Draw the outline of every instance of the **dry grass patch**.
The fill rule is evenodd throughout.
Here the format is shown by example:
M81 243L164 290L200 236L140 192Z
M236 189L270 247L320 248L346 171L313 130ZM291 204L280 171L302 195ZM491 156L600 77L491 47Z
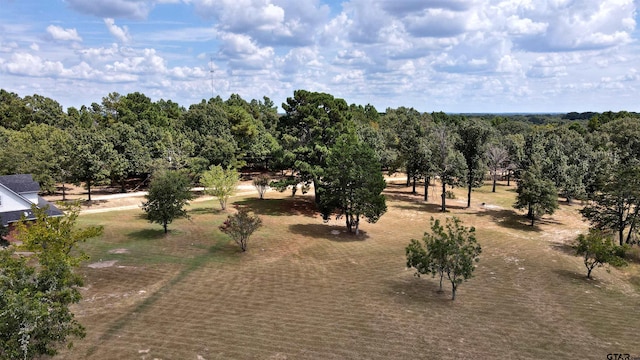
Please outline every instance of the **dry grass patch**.
M603 358L610 352L640 352L635 338L640 326L638 271L635 265L620 271L597 270L594 281L585 280L581 261L567 252L564 245L586 226L576 216L577 206L563 206L558 213L532 228L505 204L513 202L514 193L502 185L494 195L484 188L474 192L470 210L454 204L449 213L439 214L436 201L425 204L421 195L411 195L408 186L389 187L388 211L377 224L362 223L362 236L343 233L344 221L332 219L326 224L313 211L312 198L271 193L268 200L237 199L237 203L251 208L262 217L264 225L250 240L248 252L244 254L217 229L227 213L211 211L213 202L196 203L191 209L192 219L172 223L167 237L133 211L81 216L83 223L102 223L107 227L103 238L84 245L94 260L118 260L114 267L82 270L86 279L85 300L74 310L88 331L88 336L62 357L70 358L117 359L325 359L490 358L497 356L526 359ZM483 253L474 278L460 287L458 300L451 302L449 290L438 294L436 280L416 277L405 266L404 248L411 238L420 238L429 227L429 217L459 216L466 225L476 226ZM456 189L457 196L464 200L464 190ZM127 249L129 253L117 253L114 249ZM487 208L486 203L504 208Z

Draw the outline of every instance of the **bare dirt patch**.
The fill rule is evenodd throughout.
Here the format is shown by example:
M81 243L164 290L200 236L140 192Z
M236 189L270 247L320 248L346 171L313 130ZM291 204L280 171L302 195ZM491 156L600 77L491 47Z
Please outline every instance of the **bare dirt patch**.
M117 260L110 260L108 261L101 261L89 264L87 267L94 269L106 268L114 266L117 262Z

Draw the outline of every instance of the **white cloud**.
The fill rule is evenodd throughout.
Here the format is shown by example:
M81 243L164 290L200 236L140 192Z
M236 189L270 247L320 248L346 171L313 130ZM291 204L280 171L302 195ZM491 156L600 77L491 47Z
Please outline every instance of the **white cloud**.
M71 29L65 29L59 26L54 25L50 25L45 29L49 35L53 40L62 41L72 41L81 42L82 39L75 28Z
M108 29L111 34L122 43L128 43L131 39L127 26L120 27L115 24L115 20L112 18L104 18L104 22Z
M39 51L40 48L38 44L37 43L33 43L30 45L30 49L34 51Z

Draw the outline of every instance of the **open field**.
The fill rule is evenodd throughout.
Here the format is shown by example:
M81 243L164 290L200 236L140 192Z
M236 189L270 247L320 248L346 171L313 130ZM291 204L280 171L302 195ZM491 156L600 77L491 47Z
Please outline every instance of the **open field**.
M244 253L216 228L228 213L211 210L219 205L211 201L192 203L190 220L180 220L170 225L170 233L165 237L160 226L146 222L140 209L81 215L81 224L105 224L105 235L82 245L93 259L80 269L85 278L84 300L73 308L88 335L60 358L81 359L458 359L514 358L529 359L605 358L608 353L630 353L640 357L640 271L637 264L608 273L603 269L594 270L595 280L587 281L581 259L572 255L566 244L587 227L577 213L579 206L561 205L560 211L531 228L521 214L513 211L514 187L499 186L495 195L489 185L474 191L471 209L464 209L465 189L455 189L458 200L448 200L450 213L439 214L436 195L424 204L421 195L411 195L403 183L390 183L386 191L388 211L377 224L362 223L360 237L344 233L344 221L324 223L313 210L312 197L267 192L267 200L259 201L256 194L231 200L250 207L263 218L264 226L249 240L249 252ZM460 286L457 301L450 301L450 288L440 295L436 279L415 277L405 266L404 248L411 238L420 238L429 228L429 217L459 216L467 226L476 226L483 251L474 278Z

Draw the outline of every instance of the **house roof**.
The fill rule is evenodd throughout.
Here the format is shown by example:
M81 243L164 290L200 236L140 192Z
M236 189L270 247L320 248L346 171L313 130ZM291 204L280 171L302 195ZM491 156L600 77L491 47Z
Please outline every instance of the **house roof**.
M0 225L6 226L10 223L16 222L22 219L23 215L26 220L35 220L36 218L31 208L26 210L21 210L5 212L0 212L1 221ZM53 217L61 216L65 214L53 204L38 196L38 208L48 207L46 212L48 216Z
M16 193L39 192L40 188L39 184L35 181L33 179L31 174L17 174L15 175L8 175L0 176L0 183Z

